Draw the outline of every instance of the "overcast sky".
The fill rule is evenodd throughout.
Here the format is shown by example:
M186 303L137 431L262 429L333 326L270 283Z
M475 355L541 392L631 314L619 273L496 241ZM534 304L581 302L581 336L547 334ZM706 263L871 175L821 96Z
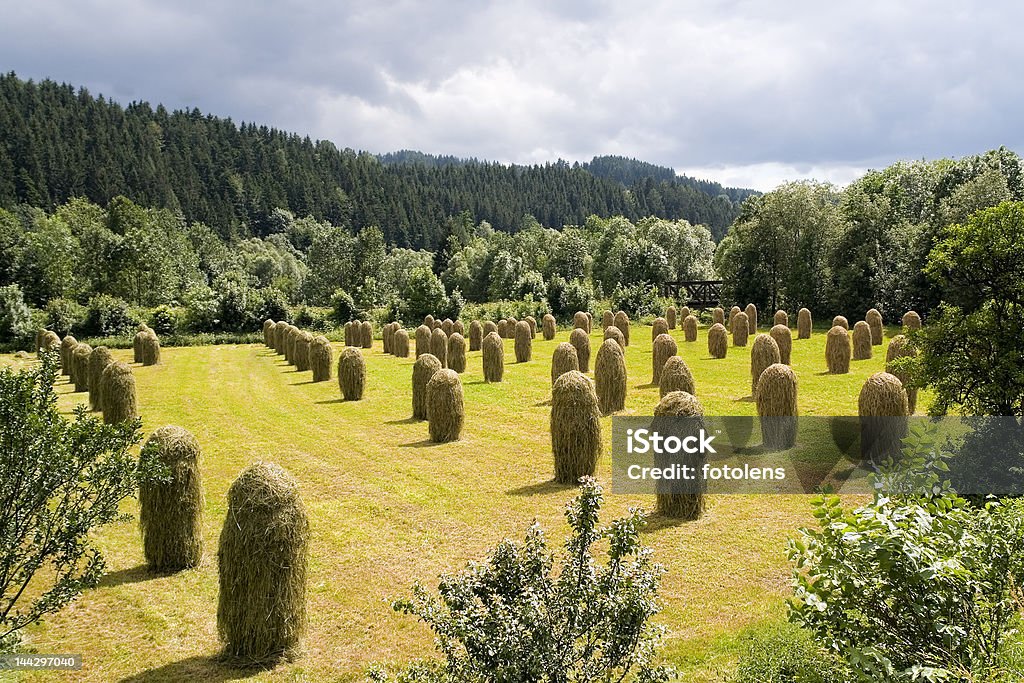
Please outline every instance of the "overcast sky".
M267 124L371 152L409 149L519 163L587 159L603 153L631 156L727 184L767 190L784 180L808 177L845 183L863 171L903 159L960 156L1003 145L1024 153L1020 116L1024 102L1024 42L1019 36L1024 3L1008 2L605 2L330 2L326 0L224 1L87 0L0 0L0 69L35 79L48 78L80 85L123 102L139 99Z

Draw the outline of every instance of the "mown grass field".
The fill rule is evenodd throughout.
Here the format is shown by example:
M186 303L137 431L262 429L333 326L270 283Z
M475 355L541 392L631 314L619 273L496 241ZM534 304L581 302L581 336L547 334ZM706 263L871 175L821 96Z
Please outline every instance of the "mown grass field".
M435 653L426 627L389 609L391 600L406 594L414 579L435 587L439 573L457 570L506 536L520 538L531 520L539 520L554 545L564 539L563 507L576 491L553 484L549 434L550 359L555 345L569 337L563 329L553 341L534 340L534 361L517 365L507 339L505 382L483 384L480 352L471 352L465 375L466 422L463 440L439 446L428 442L426 423L411 421L410 377L413 360L383 355L379 340L367 355L368 377L364 401L342 403L336 381L315 384L262 345L164 348L161 366L134 368L145 432L173 423L192 431L203 445L206 559L200 568L173 575L150 575L145 567L136 523L108 526L97 535L110 571L100 586L27 633L29 647L41 653L83 653L86 664L78 676L87 681L276 680L360 680L370 662L399 663ZM653 518L644 538L668 570L660 593L664 608L657 620L669 629L663 655L694 681L716 681L733 666L743 629L784 617L790 572L784 542L800 526L812 523L807 496L712 496L706 516L694 523L674 524ZM218 664L216 546L225 514L227 489L240 470L255 459L277 462L299 478L312 529L308 601L310 620L305 656L269 671L237 673ZM801 415L856 415L857 395L865 378L884 367L884 345L871 360L853 362L850 375L825 375L823 329L807 340L794 340L793 366L798 376ZM714 361L707 355L705 327L696 343L684 343L681 329L672 332L695 377L698 397L711 415L752 415L748 348L730 347L728 358ZM626 413L652 414L659 390L651 384L651 327L635 326L626 356L629 377ZM652 497L607 495L603 516L607 522L634 506L653 507ZM610 418L604 418L606 449L597 477L609 485ZM85 395L72 393L64 378L58 387L63 407L69 410ZM602 335L595 329L591 340L595 354ZM113 352L117 359L131 361L129 350ZM124 508L137 517L133 501Z

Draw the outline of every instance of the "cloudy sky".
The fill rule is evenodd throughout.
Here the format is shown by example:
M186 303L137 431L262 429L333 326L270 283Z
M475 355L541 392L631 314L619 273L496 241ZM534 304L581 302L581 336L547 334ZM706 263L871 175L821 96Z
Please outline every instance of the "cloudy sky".
M238 1L74 0L0 0L0 70L73 83L124 102L142 99L275 126L371 152L410 149L520 163L588 159L601 153L631 156L732 185L769 189L784 180L811 177L843 184L864 170L902 159L960 156L1003 145L1024 153L1019 117L1024 101L1024 41L1018 39L1024 3L916 2L642 2L333 2L322 0Z

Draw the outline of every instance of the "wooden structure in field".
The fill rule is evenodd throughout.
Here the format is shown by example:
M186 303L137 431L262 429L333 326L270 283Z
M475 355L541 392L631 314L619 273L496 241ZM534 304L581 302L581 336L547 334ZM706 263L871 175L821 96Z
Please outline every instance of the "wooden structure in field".
M697 281L679 281L663 282L662 287L662 295L679 301L692 308L704 309L719 306L721 301L722 280L699 280Z

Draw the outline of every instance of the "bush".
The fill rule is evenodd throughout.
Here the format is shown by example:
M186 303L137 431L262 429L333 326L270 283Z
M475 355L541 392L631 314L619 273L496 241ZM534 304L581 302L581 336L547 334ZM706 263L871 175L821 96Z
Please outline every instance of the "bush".
M735 675L731 680L735 683L847 683L853 676L844 662L815 643L811 633L793 624L784 623L758 629L746 636L747 641L741 654Z
M63 338L70 333L72 329L79 329L85 315L85 308L76 302L71 300L59 298L50 300L46 305L45 310L47 321L47 327Z
M301 329L313 330L322 332L331 330L334 326L333 322L334 318L334 310L329 308L322 308L307 306L301 306L294 315L294 324Z
M182 318L183 326L189 331L199 333L214 331L219 320L219 308L216 296L212 289L204 285L188 289L183 298L184 312Z
M29 341L34 331L31 311L24 301L23 295L19 286L15 284L0 287L0 342L18 344Z
M149 316L149 326L159 335L171 335L177 333L178 317L177 312L169 306L161 305L154 309Z
M331 307L336 324L341 325L354 320L362 320L365 316L365 312L357 306L352 296L342 289L336 289L331 298Z
M124 300L104 294L94 296L89 302L83 331L90 335L99 337L114 336L122 336L133 332L138 322L130 312L128 304Z
M422 320L426 315L430 314L440 318L449 317L458 318L458 312L452 317L450 310L451 304L460 302L450 300L441 281L429 268L421 267L413 270L409 275L400 293L399 316L404 322L412 322Z
M245 329L257 329L264 319L281 320L287 320L291 319L289 303L285 293L275 287L267 287L256 291L252 318L256 325Z
M612 294L612 309L625 311L632 319L636 320L644 316L657 316L664 308L664 302L658 297L658 291L656 287L645 283L638 283L633 285L617 287Z

